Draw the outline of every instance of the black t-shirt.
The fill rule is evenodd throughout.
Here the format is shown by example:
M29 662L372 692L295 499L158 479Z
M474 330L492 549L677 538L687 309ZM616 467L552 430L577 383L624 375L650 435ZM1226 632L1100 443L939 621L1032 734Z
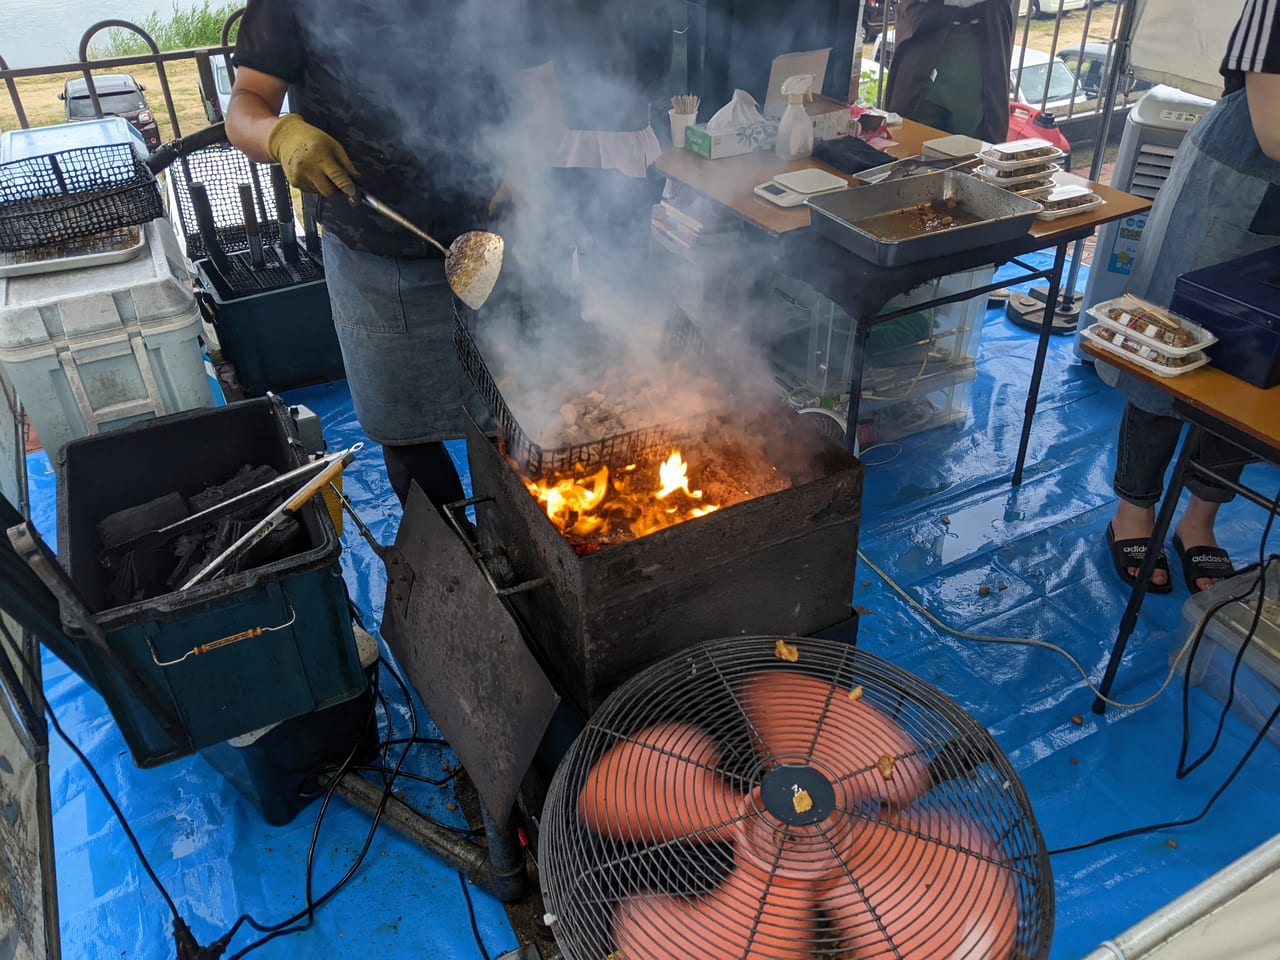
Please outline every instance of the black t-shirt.
M1249 72L1273 74L1280 74L1280 0L1246 0L1241 17L1233 31L1220 72L1225 78L1225 93L1229 94L1244 87L1244 75Z
M518 69L532 64L521 0L486 0L482 5L444 0L249 0L233 55L236 63L289 82L291 109L342 143L359 175L357 184L428 231L446 246L461 232L484 226L488 203L507 163L502 138ZM326 229L353 247L388 256L425 257L439 255L430 246L366 208L337 195L320 203L320 218Z

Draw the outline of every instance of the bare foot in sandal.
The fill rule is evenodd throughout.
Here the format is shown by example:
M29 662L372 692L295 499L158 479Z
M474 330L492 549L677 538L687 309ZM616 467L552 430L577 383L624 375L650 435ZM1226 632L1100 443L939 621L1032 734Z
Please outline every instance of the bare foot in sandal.
M1155 523L1155 508L1142 508L1121 499L1111 522L1111 528L1117 541L1136 539L1147 540L1153 531ZM1168 570L1158 568L1152 573L1151 586L1164 586L1170 583ZM1127 568L1130 577L1135 579L1139 571L1137 566Z
M1186 510L1174 526L1174 533L1180 554L1191 552L1198 558L1196 570L1207 569L1221 572L1225 576L1230 576L1230 563L1226 553L1219 548L1214 532L1214 525L1220 504L1205 501L1193 495L1189 500ZM1203 576L1195 577L1195 591L1207 589L1222 578ZM1187 588L1191 588L1190 577Z

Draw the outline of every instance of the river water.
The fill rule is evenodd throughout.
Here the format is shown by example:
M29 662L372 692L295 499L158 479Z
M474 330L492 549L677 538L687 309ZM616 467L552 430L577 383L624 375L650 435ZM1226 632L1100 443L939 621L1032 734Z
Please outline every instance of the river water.
M93 24L106 19L123 19L138 23L153 11L160 10L168 13L176 5L180 8L196 6L191 0L0 0L0 53L11 67L40 66L74 60L82 34ZM106 40L105 30L95 41L100 43Z

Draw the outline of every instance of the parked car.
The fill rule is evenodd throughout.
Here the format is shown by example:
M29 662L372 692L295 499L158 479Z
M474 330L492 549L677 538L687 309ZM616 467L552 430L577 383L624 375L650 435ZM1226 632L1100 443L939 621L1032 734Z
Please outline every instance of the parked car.
M887 26L891 27L895 22L897 0L862 0L862 28L864 40L869 42L875 39L883 30Z
M1056 16L1059 10L1059 0L1020 0L1018 15L1033 18ZM1064 13L1084 9L1092 4L1093 0L1061 0L1061 9Z
M1057 55L1079 78L1081 89L1090 100L1097 100L1106 89L1110 63L1114 52L1111 44L1096 42L1082 45L1074 44L1058 50ZM1137 79L1131 72L1119 82L1118 93L1126 99L1150 89L1152 83Z
M147 147L153 150L160 142L158 126L143 94L146 88L129 74L104 74L93 77L94 85L103 116L119 116L127 120L141 135ZM70 122L92 119L96 116L86 80L81 77L68 80L57 97L65 103L65 119Z
M232 82L225 54L209 58L212 75L212 89L208 89L209 83L202 72L198 77L208 119L211 124L225 118L232 91ZM286 93L281 110L281 114L289 112L289 99Z

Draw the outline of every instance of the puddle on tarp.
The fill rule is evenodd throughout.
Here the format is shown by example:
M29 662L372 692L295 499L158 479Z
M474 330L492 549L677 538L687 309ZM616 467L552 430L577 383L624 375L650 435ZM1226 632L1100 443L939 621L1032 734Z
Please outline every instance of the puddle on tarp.
M1107 559L1102 536L1111 511L1111 452L1120 402L1071 352L1070 337L1052 340L1022 488L1009 487L1036 338L990 310L969 422L907 438L892 460L867 469L860 547L868 557L952 627L973 633L1036 638L1065 646L1094 678L1100 676L1126 596ZM1065 659L1041 649L956 639L933 627L860 562L854 600L865 609L859 641L944 690L990 728L1021 774L1050 849L1136 826L1194 816L1243 754L1253 733L1231 716L1214 758L1182 782L1174 777L1179 742L1181 681L1149 709L1092 714L1092 696ZM135 769L101 701L55 660L46 658L46 686L54 711L107 780L153 864L202 944L210 942L246 911L264 923L279 922L302 907L304 863L319 805L308 806L288 827L271 827L199 757L145 771ZM1280 781L1280 752L1265 742L1209 816L1195 824L1054 857L1057 913L1053 960L1072 960L1142 919L1274 833L1274 784ZM55 739L51 755L64 956L167 960L174 951L166 908L143 874L105 803L68 750ZM478 957L456 874L389 830L380 831L353 882L317 913L313 928L254 951L253 958L358 958L409 951L441 960ZM1144 699L1159 687L1176 641L1185 594L1174 559L1175 593L1148 598L1113 695L1124 702ZM392 542L399 513L374 444L347 470L343 486L381 543ZM325 890L343 873L365 839L367 817L336 801L325 818L316 853L316 890ZM368 624L378 624L386 582L383 566L347 523L342 568L354 602ZM320 413L331 449L362 439L344 384L290 393ZM1257 507L1236 502L1223 509L1220 536L1240 564L1256 558L1263 517ZM473 889L480 930L491 956L516 946L500 905ZM52 476L42 455L31 457L34 516L46 538L55 540ZM1219 714L1217 703L1194 687L1190 696L1192 741L1203 749ZM404 786L432 815L461 823L444 790ZM1280 471L1253 465L1245 475L1264 491L1280 488ZM437 775L450 753L415 752L411 765ZM387 681L397 732L407 733L407 707ZM255 939L242 929L228 955ZM422 713L420 735L436 733Z

